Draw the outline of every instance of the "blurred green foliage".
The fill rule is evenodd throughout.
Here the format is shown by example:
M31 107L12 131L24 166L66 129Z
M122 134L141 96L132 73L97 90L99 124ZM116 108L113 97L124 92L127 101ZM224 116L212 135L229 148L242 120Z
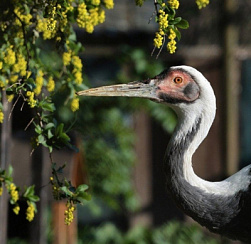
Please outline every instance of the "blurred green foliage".
M189 224L181 223L176 221L172 221L160 227L154 228L150 228L138 225L133 228L127 232L124 232L120 230L113 224L109 222L104 224L99 227L87 227L80 232L78 240L78 244L203 244L231 244L228 240L223 238L219 239L216 239L208 234L204 233L202 229L196 224ZM7 244L27 244L27 242L18 238L9 239Z
M97 228L85 229L81 234L78 244L88 243L89 244L154 244L201 244L199 243L208 244L225 244L230 243L226 240L222 239L218 240L204 233L201 228L197 225L193 224L186 224L175 221L173 221L160 227L153 229L141 226L137 226L125 233L119 230L116 226L111 223L107 223Z

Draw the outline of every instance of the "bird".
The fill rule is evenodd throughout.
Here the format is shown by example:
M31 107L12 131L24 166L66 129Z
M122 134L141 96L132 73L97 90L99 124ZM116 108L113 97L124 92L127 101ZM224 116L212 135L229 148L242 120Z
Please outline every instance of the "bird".
M177 206L186 214L191 217L201 225L213 232L231 239L238 240L251 243L251 165L247 166L231 176L221 181L215 182L205 180L196 175L193 169L192 162L192 157L198 147L207 136L216 114L216 98L210 83L201 72L194 68L186 65L169 67L155 77L139 81L131 82L127 84L121 84L98 87L77 92L77 95L90 96L111 96L134 97L146 98L158 103L162 103L168 105L177 115L177 124L169 142L166 151L163 165L167 183L167 189Z

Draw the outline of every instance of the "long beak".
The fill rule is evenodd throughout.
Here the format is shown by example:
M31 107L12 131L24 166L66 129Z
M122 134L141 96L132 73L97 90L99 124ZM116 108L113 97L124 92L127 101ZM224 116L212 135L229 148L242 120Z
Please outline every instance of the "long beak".
M76 93L77 95L90 96L102 96L121 97L134 97L147 98L152 100L156 102L161 102L161 99L158 98L157 93L158 86L157 85L158 80L154 79L150 80L149 80L141 82L134 82L126 84L121 84L108 86L104 86L81 91L80 91Z

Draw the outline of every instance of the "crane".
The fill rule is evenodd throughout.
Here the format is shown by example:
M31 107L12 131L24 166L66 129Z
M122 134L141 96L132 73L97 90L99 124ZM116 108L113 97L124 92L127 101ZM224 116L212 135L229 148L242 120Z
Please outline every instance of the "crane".
M192 166L192 156L207 135L215 117L216 111L216 99L212 88L208 80L204 77L202 73L190 66L182 65L180 66L173 66L151 79L123 84L99 87L77 92L77 95L92 96L113 96L136 97L146 98L158 103L163 103L169 106L176 112L178 119L177 125L173 134L168 144L165 158L164 167L167 183L167 188L178 207L200 224L206 227L212 232L234 239L240 240L246 242L251 242L251 165L247 166L225 180L217 182L211 182L198 177L195 173Z

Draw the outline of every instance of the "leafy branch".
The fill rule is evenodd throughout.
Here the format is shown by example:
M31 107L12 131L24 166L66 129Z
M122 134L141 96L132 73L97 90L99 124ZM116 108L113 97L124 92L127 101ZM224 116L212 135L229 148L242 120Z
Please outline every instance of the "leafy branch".
M27 187L24 188L23 192L21 192L20 187L17 187L13 181L12 174L13 174L13 170L12 166L9 166L8 171L0 169L0 197L4 191L4 187L6 189L10 197L10 204L14 206L13 207L12 209L15 214L18 215L20 210L19 201L24 199L27 203L26 216L27 221L32 221L34 218L36 211L37 213L36 202L40 201L39 200L39 196L35 195L34 185Z

